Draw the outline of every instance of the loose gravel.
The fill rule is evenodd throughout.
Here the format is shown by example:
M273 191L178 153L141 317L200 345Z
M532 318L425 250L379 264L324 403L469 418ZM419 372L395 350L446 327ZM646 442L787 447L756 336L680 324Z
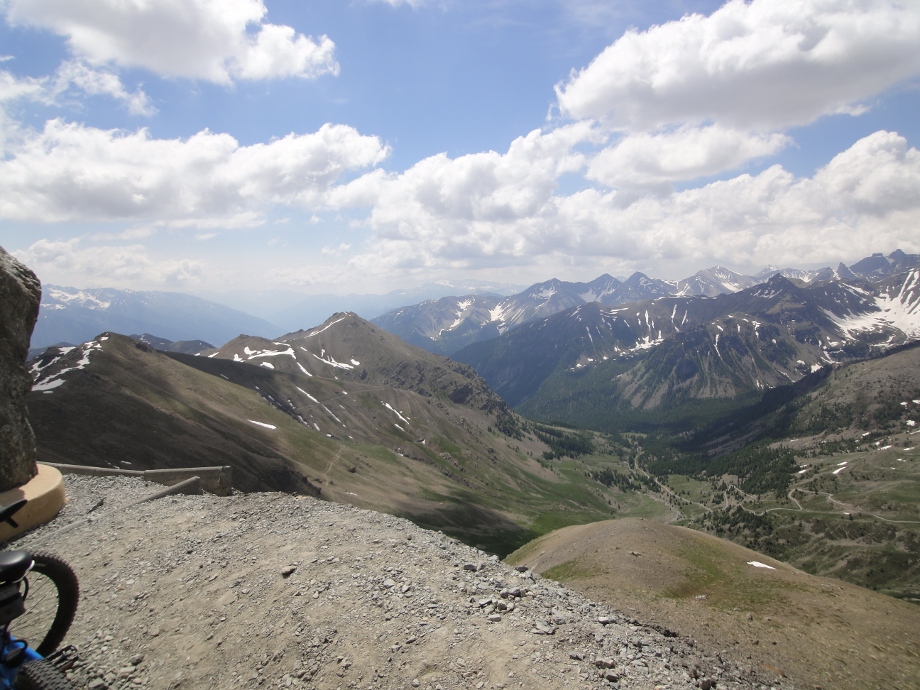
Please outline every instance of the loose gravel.
M476 549L396 517L300 496L275 493L236 494L229 497L178 496L137 503L163 488L134 479L67 476L68 505L55 520L8 546L55 551L71 563L81 581L81 605L67 641L79 649L80 661L69 673L76 687L103 690L199 688L489 688L791 688L717 654L707 654L688 639L640 623L526 570L521 572Z

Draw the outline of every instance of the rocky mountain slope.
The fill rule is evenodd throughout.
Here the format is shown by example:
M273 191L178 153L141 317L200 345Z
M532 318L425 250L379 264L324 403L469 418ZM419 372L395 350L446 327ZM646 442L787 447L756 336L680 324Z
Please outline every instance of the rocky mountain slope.
M513 568L442 535L389 516L304 497L270 493L236 495L226 498L181 496L136 503L155 488L129 479L67 478L69 503L56 520L16 541L15 547L52 550L71 562L81 581L81 604L67 641L78 646L83 661L71 674L78 687L99 690L256 687L354 688L638 688L792 688L796 682L745 661L742 647L716 653L660 627L651 627L608 604L596 603L549 580Z
M278 490L304 493L408 517L425 526L436 527L498 553L506 553L553 525L610 517L609 492L584 478L575 483L538 461L549 448L540 438L522 433L521 422L470 368L413 348L355 316L339 314L313 331L296 333L276 342L250 337L239 338L207 357L158 352L147 344L109 333L73 349L53 350L31 363L35 382L28 404L41 460L130 469L212 465L233 465L235 487L247 490Z
M145 343L162 352L177 352L187 354L199 354L205 351L211 351L215 346L202 340L195 340L173 341L147 333L143 334L131 334L129 337L135 340Z
M318 327L284 335L274 341L248 336L241 336L212 351L201 353L210 359L228 359L252 364L306 379L317 377L413 391L425 397L438 397L489 412L505 413L508 407L471 368L410 346L398 338L376 327L351 312L334 315Z
M920 337L920 270L916 269L875 284L850 285L835 281L803 287L779 275L766 283L718 297L664 298L613 309L596 304L583 306L520 327L496 339L472 345L453 355L474 367L500 395L526 414L590 425L599 405L642 412L703 400L733 400L760 395L763 391L795 382L826 365L863 358Z
M395 310L373 320L376 324L409 342L430 351L451 354L468 344L490 339L528 322L545 318L580 305L596 302L607 305L614 305L673 294L677 288L675 284L650 278L640 273L636 273L624 282L605 274L588 283L575 283L554 279L534 285L521 293L500 299L481 296L449 297Z

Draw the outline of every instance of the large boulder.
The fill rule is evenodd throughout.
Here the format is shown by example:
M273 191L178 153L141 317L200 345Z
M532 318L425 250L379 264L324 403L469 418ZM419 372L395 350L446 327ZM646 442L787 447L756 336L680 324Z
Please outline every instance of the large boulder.
M34 434L27 418L26 397L33 384L26 365L31 335L38 316L41 294L41 284L33 272L0 247L0 492L23 485L37 474L36 462L37 454Z

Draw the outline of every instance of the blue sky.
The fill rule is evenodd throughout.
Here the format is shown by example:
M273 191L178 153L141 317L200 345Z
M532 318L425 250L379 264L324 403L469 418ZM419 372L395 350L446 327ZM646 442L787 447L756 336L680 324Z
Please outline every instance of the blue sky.
M752 272L768 264L805 266L855 260L873 251L920 250L920 3L876 0L754 0L742 2L547 0L348 0L341 2L280 0L0 0L0 242L51 284L214 293L275 290L315 293L383 292L439 279L476 279L528 284L553 277L586 281L604 272L678 278L715 264Z

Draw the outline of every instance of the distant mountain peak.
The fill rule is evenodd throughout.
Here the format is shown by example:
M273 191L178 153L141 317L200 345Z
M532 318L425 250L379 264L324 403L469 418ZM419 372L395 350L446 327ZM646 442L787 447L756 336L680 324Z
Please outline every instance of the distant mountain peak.
M797 286L792 281L781 273L777 273L770 278L766 283L768 285L773 288L793 289Z

